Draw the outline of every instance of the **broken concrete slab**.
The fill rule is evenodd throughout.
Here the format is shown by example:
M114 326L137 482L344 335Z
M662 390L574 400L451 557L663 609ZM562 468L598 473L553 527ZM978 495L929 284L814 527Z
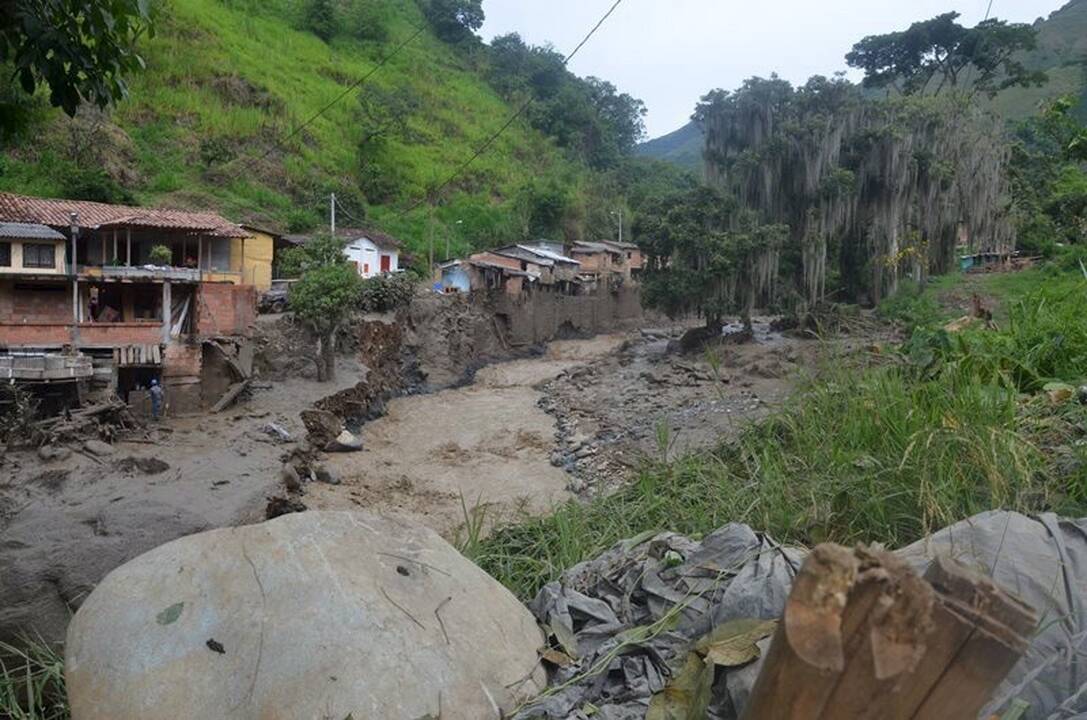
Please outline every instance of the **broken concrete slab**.
M544 640L531 614L505 589L429 529L367 514L306 512L257 525L201 533L163 545L111 572L84 603L70 625L66 650L67 687L73 720L173 720L180 717L220 718L232 706L239 717L312 717L316 707L321 717L468 720L504 717L521 699L543 688L543 672L536 653Z

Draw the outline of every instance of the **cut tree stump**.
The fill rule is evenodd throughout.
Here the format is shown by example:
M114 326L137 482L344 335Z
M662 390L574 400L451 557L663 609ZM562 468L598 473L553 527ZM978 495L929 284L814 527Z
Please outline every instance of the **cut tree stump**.
M1037 620L1033 609L998 588L991 580L947 558L938 558L923 578L890 552L861 548L850 550L830 544L816 547L797 576L781 622L742 717L747 720L966 720L976 718L996 688L1026 650Z

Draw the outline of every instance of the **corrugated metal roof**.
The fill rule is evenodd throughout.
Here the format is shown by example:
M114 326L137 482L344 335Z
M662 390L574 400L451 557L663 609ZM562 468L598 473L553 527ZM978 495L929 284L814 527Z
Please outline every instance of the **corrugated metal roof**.
M571 252L580 252L587 253L600 252L612 254L618 254L619 252L617 248L606 245L602 243L594 242L578 242L573 247Z
M0 222L0 238L46 240L66 240L65 236L47 226L39 224Z
M250 236L239 226L231 223L216 213L147 208L82 201L39 198L0 192L0 221L43 224L55 228L66 228L70 225L72 213L78 213L78 221L81 226L95 228L130 226L169 229L222 237L239 238Z
M519 247L540 256L551 260L555 262L560 262L570 264L580 265L580 262L559 253L556 253L541 247L527 246L519 245Z

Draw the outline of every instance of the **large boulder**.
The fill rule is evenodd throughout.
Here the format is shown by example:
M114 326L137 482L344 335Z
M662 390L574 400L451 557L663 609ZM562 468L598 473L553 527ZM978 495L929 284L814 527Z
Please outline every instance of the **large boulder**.
M175 720L179 718L222 718L232 720L292 720L298 718L468 719L499 718L522 698L540 692L545 680L536 653L544 641L531 614L507 591L429 529L366 514L306 512L251 526L211 531L173 541L137 558L110 573L84 603L69 627L66 651L67 685L73 720Z

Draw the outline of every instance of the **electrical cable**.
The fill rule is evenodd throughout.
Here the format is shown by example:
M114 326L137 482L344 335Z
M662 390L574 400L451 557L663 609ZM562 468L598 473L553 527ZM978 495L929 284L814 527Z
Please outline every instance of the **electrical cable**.
M488 138L470 158L459 166L452 174L425 197L421 198L404 210L399 213L397 217L401 218L414 210L428 200L436 197L477 159L492 146L495 141L524 113L532 103L533 99L529 97L497 131ZM622 4L623 0L616 0L613 4L569 55L563 60L563 66L567 65L589 41L617 9Z

